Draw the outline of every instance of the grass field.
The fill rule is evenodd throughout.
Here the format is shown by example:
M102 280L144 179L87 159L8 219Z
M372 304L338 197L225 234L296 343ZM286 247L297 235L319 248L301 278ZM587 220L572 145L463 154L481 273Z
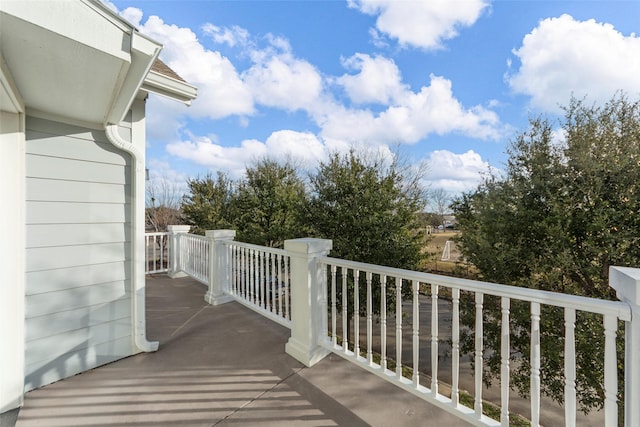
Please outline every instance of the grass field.
M427 253L427 260L424 265L424 271L436 273L451 274L455 271L467 276L474 273L473 268L466 263L462 258L460 253L452 240L459 233L456 231L446 231L444 232L438 232L427 236L428 241L424 249ZM442 261L443 252L447 241L451 241L450 252L450 257L448 261Z

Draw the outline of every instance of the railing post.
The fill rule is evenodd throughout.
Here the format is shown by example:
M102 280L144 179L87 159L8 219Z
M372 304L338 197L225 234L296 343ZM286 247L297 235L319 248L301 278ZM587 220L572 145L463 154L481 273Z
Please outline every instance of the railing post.
M209 241L209 255L208 290L204 297L205 301L212 305L220 305L232 301L233 299L229 292L230 270L230 265L229 252L223 242L233 241L237 232L234 230L207 230L204 235Z
M180 254L179 253L178 238L179 234L187 234L190 230L190 225L168 225L167 227L169 234L169 248L170 254L168 270L168 276L173 279L188 276L180 270L179 259Z
M640 390L640 268L610 267L609 283L612 288L616 290L617 296L620 300L629 304L631 311L631 321L627 323L625 334L625 382L624 425L628 427L635 426L640 426Z
M322 275L322 270L316 261L317 257L326 256L332 248L332 240L304 238L284 241L284 249L289 253L291 261L291 335L285 347L286 352L308 367L312 366L328 355L329 351L318 345L321 336L322 316L327 314L322 312L322 286L326 286L326 277Z

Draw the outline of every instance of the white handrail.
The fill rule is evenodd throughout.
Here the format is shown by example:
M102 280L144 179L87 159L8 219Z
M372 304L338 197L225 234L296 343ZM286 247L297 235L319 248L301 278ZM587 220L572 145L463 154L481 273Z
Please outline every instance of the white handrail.
M611 301L534 289L498 284L473 280L413 271L328 257L318 258L319 262L345 268L363 271L369 271L375 274L397 277L398 276L411 281L416 280L422 283L426 283L476 292L481 292L487 295L509 298L559 307L569 307L584 311L605 315L613 315L624 321L631 321L631 311L628 305L619 301Z
M401 387L478 425L509 425L509 393L511 354L509 321L512 301L524 301L531 303L531 418L535 426L540 422L540 305L546 305L565 309L566 332L565 337L565 424L576 425L576 358L574 330L577 310L602 315L605 341L604 356L604 394L605 426L615 427L618 423L616 340L618 320L631 322L631 307L625 302L604 300L437 275L326 257L316 257L316 262L331 276L321 284L332 288L322 292L333 297L330 303L325 301L324 314L333 318L322 320L323 329L320 345L325 348ZM500 421L483 416L483 365L485 309L483 305L486 294L500 297L499 313L495 320L500 323L500 344L494 349L500 360ZM460 321L458 309L461 290L475 294L475 375L474 408L468 408L459 403L459 345ZM387 369L386 313L382 314L385 324L378 339L386 345L379 361L374 362L371 353L371 314L372 277L379 279L376 283L378 295L383 295L389 280L395 278L396 288L396 369L395 374ZM448 288L451 292L452 321L451 366L453 388L450 397L440 393L438 387L438 361L439 325L441 321L438 316L439 288ZM430 333L420 327L421 298L427 285L430 289ZM430 381L421 379L421 369L427 367L421 361L420 346L429 343L431 347L431 366ZM363 337L359 332L360 314L360 287L365 291L367 332ZM342 285L342 329L338 330L336 303L340 298L335 290ZM411 311L410 339L403 336L403 310ZM402 360L403 339L411 342L411 361ZM408 286L411 296L406 307L402 306L402 286ZM401 365L409 366L412 372L410 376L403 372ZM354 288L347 299L347 282ZM366 339L366 355L360 344ZM340 344L335 337L340 335L344 337ZM354 318L348 320L350 312Z

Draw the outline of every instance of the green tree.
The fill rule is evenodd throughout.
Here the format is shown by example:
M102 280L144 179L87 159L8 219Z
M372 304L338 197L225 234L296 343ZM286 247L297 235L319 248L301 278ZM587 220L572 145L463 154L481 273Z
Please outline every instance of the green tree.
M608 271L610 265L637 266L640 262L640 140L640 101L631 102L620 93L603 106L588 106L584 101L572 100L566 109L562 127L565 137L564 143L555 142L552 122L542 118L531 120L529 129L516 137L508 151L509 158L503 177L488 176L475 191L463 195L454 202L453 209L462 232L457 242L466 258L476 266L485 280L518 286L555 291L598 298L615 299L614 291L608 286ZM585 412L603 405L603 345L602 318L581 313L576 324L577 367L577 392L581 409ZM563 399L564 378L562 370L563 312L547 306L542 316L542 360L543 392L559 402ZM512 384L526 397L529 387L529 305L513 302L511 310L512 354L522 358L512 373ZM500 301L489 298L485 303L485 348L497 349L500 341ZM489 383L500 371L500 353L487 351L485 379ZM473 326L473 302L468 300L462 320ZM467 333L462 342L463 351L473 352L473 337Z
M307 212L308 223L316 236L333 240L333 256L345 259L400 268L415 269L419 267L423 239L419 214L424 209L423 192L418 180L403 173L396 158L386 165L384 159L350 151L347 155L333 154L326 163L321 163L316 173L310 177L311 195Z
M343 259L407 269L418 269L422 258L423 232L420 221L420 212L424 209L423 194L418 174L412 173L407 167L403 170L396 157L391 163L378 156L359 153L352 151L345 155L333 154L326 163L321 163L316 173L310 177L311 193L307 215L308 223L316 237L333 239L332 256ZM380 277L373 277L372 306L374 313L380 313ZM355 279L350 274L347 279L349 317L353 315L353 294ZM389 280L385 285L387 290L388 308L393 308L395 283ZM339 309L342 305L342 277L338 271L336 303ZM363 315L366 308L366 292L360 292L360 307ZM359 285L361 289L366 286L365 276L361 274ZM403 286L406 292L410 291L410 286Z
M282 247L285 239L306 237L306 230L302 222L302 216L306 194L304 182L297 173L295 168L291 162L281 164L273 160L264 158L246 170L246 179L239 184L236 196L233 201L237 215L234 220L238 233L238 240L273 247Z
M181 209L186 223L193 226L194 233L203 234L207 230L223 229L231 227L235 216L232 208L233 206L232 201L235 195L234 184L225 174L219 172L214 179L213 174L208 174L204 177L198 177L187 181L189 192L183 196Z

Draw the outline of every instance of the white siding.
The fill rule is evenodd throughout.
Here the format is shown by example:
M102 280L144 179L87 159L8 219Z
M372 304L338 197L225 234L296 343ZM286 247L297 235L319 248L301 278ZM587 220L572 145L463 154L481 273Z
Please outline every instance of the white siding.
M26 135L26 285L25 307L26 351L25 391L35 388L132 354L131 273L131 238L130 189L131 163L128 156L111 145L102 132L35 118L27 118Z
M0 414L23 404L24 357L24 302L25 284L24 280L25 246L23 225L25 218L24 199L25 195L24 174L24 115L3 111L9 105L0 105ZM5 72L5 63L0 59L0 78L11 78ZM0 96L7 87L0 87Z

